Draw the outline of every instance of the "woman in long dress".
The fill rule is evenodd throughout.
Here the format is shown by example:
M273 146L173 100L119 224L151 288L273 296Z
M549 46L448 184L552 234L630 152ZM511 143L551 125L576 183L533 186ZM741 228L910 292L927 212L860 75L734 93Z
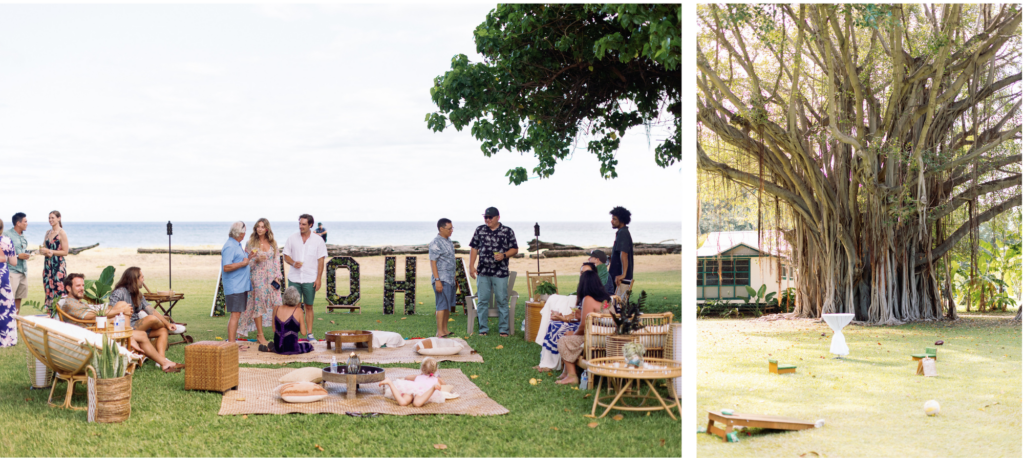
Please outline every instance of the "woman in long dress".
M259 344L259 351L270 351L269 343L264 334L264 323L273 324L272 317L277 308L282 305L281 290L272 286L275 280L280 287L283 283L278 247L269 222L266 218L261 218L257 222L247 244L246 251L251 252L255 250L259 254L250 261L250 276L252 284L252 289L248 296L246 308L240 317L238 326L237 335L242 338L246 338L251 331L256 330Z
M3 223L0 219L0 347L9 347L17 344L17 333L14 317L16 313L15 308L14 293L10 285L9 270L9 265L18 261L12 239L2 235Z
M65 258L69 251L68 237L62 227L60 211L51 211L48 218L51 228L47 233L43 245L39 251L45 257L43 273L43 278L45 297L44 305L49 308L53 302L65 294L64 280L66 273L66 263Z

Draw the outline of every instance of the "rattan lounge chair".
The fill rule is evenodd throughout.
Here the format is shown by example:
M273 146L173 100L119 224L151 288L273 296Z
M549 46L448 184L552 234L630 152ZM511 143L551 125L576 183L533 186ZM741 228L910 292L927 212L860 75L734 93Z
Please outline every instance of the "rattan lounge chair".
M71 400L75 383L87 381L85 370L93 356L89 343L100 343L99 335L81 328L77 331L64 327L73 325L48 318L15 316L19 335L26 344L29 352L55 373L55 377L48 400L49 406L82 410L86 407L72 407ZM63 404L54 404L52 400L58 379L69 383ZM75 332L92 334L95 338L89 337L93 342L88 342ZM137 361L137 357L122 347L122 351L131 355L132 361ZM129 372L134 371L134 365L129 366Z

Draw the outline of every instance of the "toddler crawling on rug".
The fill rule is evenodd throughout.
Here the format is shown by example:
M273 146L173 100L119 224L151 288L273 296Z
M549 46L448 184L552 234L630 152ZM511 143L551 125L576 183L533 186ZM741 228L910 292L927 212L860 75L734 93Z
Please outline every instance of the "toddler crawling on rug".
M421 374L411 376L394 381L386 379L379 383L379 386L387 386L400 406L406 406L411 404L416 407L420 407L429 402L443 403L445 398L439 389L443 382L436 374L439 365L434 358L427 357L421 362Z

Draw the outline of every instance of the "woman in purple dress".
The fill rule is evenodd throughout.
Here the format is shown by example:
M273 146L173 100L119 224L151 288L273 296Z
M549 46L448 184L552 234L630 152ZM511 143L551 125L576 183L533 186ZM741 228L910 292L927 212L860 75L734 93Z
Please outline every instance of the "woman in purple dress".
M313 348L309 342L300 342L298 337L306 334L303 308L299 307L301 296L296 287L288 287L282 295L283 306L278 307L274 315L274 326L275 330L274 343L274 351L279 354L290 355L312 352Z
M0 235L0 341L0 347L10 347L17 344L17 334L14 316L16 314L14 296L10 283L9 272L9 264L16 263L17 259L13 241L7 236ZM3 230L3 222L0 220L0 234Z
M60 211L51 211L48 218L51 228L47 233L43 245L38 251L46 258L44 262L43 277L45 296L44 305L49 308L52 302L60 299L65 293L64 279L66 274L66 265L65 258L69 251L69 245L67 235L62 227Z

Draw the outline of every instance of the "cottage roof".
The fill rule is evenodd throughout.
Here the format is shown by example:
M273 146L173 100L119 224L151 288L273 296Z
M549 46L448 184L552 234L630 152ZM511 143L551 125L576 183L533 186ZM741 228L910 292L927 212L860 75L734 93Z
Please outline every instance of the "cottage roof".
M791 247L784 239L780 231L766 231L761 234L759 242L758 231L730 231L726 232L709 232L705 241L697 250L697 257L715 257L726 253L738 247L744 246L756 252L762 256L772 256L787 257Z

